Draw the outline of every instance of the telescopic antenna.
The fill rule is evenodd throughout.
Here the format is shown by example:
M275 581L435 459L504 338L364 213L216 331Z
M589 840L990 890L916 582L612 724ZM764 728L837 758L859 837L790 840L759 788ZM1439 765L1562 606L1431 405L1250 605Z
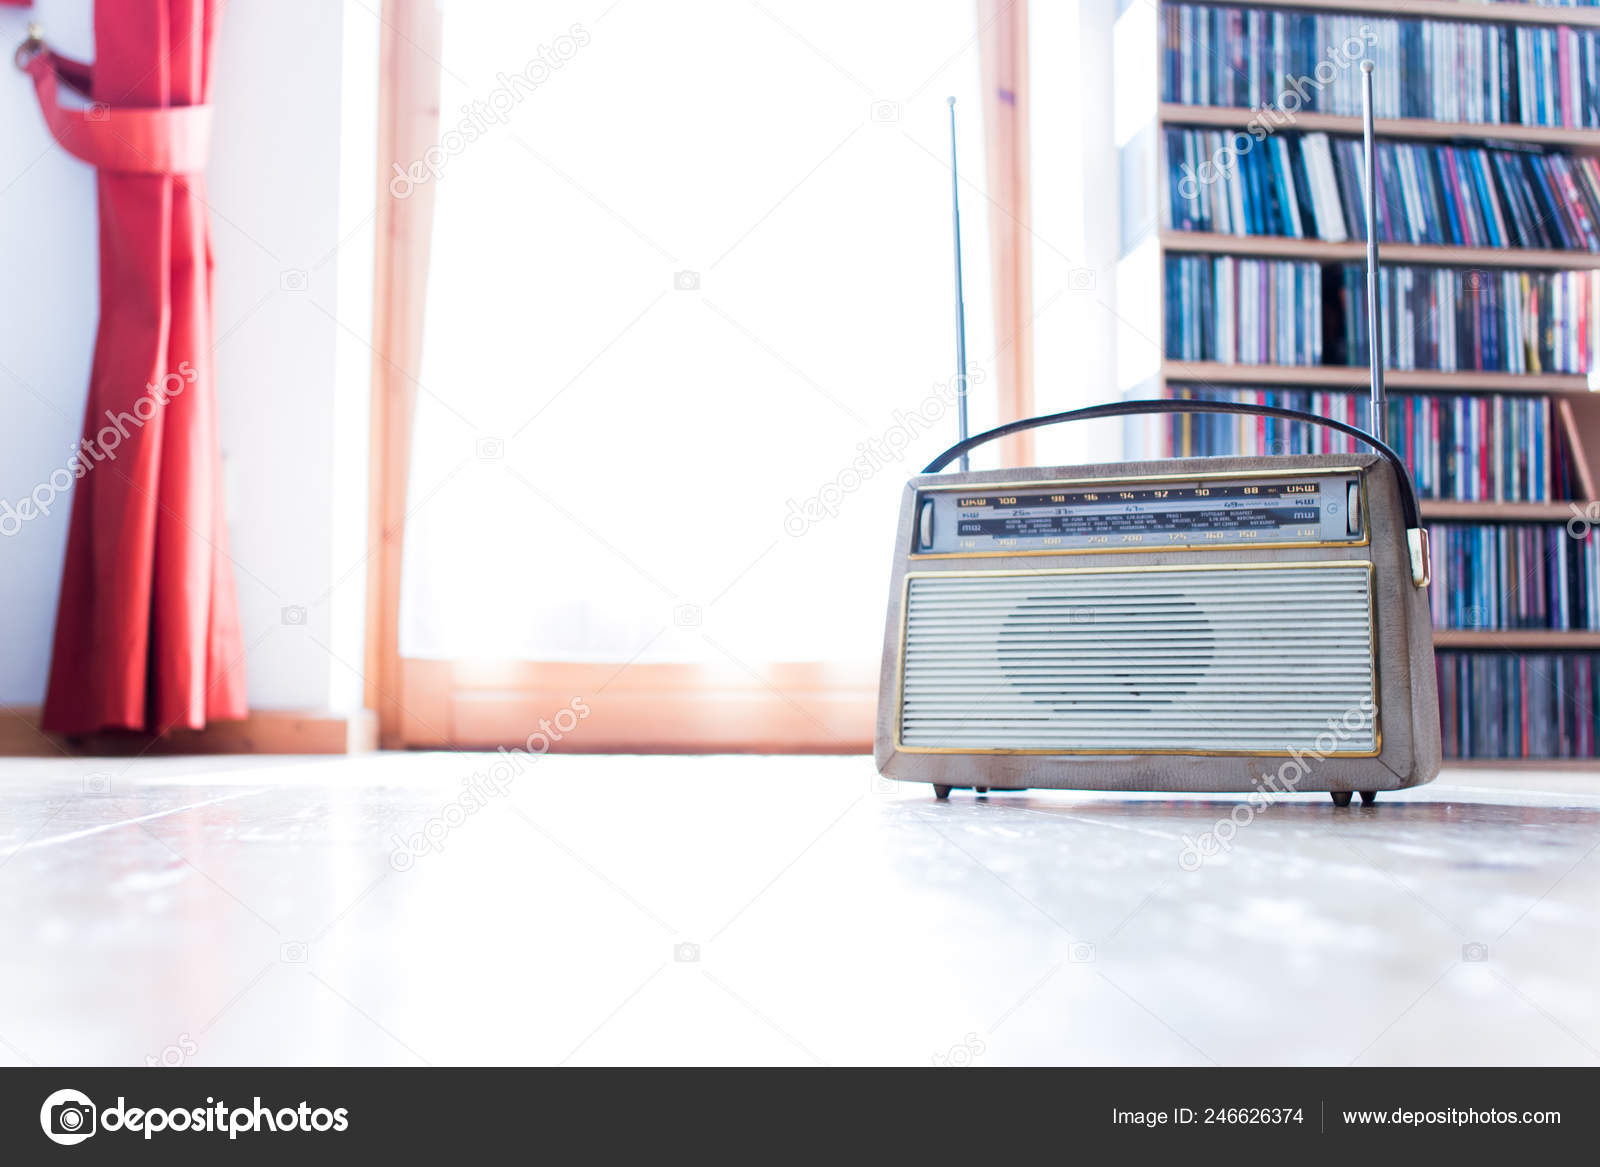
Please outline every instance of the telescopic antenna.
M957 167L955 97L949 95L947 102L949 108L952 182L952 217L954 250L957 411L959 441L965 442L969 434L968 409L968 388L959 205L959 184ZM969 469L969 456L964 452L960 457L959 469L964 472Z
M1361 65L1363 76L1363 125L1367 235L1367 295L1371 402L1368 432L1379 442L1383 442L1386 425L1386 403L1383 371L1378 242L1377 196L1378 176L1376 168L1374 130L1374 63L1365 59ZM1431 551L1428 531L1418 520L1416 526L1408 526L1407 537L1413 584L1421 589L1429 586L1431 579Z
M1363 125L1365 176L1367 289L1370 383L1370 411L1368 431L1382 442L1386 425L1386 401L1383 371L1378 243L1377 194L1378 182L1375 159L1374 118L1374 63L1365 59L1361 66L1363 77Z

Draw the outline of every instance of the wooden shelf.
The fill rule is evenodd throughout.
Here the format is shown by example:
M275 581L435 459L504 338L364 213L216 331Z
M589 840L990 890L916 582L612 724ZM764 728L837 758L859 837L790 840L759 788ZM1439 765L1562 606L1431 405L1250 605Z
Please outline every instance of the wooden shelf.
M1192 0L1199 3L1330 12L1334 14L1368 12L1393 17L1492 22L1513 24L1568 25L1576 27L1600 27L1600 9L1563 7L1501 2L1479 3L1468 0L1320 0Z
M1436 648L1462 649L1483 648L1570 649L1600 649L1600 631L1532 629L1511 630L1451 629L1435 629L1433 637Z
M1162 247L1169 252L1219 254L1332 262L1364 262L1366 244L1360 240L1342 243L1277 236L1247 236L1166 229L1159 234ZM1600 252L1564 251L1510 248L1488 248L1382 243L1381 257L1385 264L1428 264L1467 268L1506 267L1519 269L1548 268L1563 270L1600 270Z
M1161 363L1161 377L1166 381L1195 382L1218 384L1264 385L1366 389L1369 381L1366 366L1299 366L1226 364L1217 362L1166 360ZM1580 374L1524 374L1478 371L1385 370L1385 382L1388 389L1459 392L1519 392L1584 394L1590 392L1588 378Z
M1379 137L1402 139L1465 140L1475 144L1498 142L1561 147L1574 152L1600 152L1600 128L1533 126L1509 123L1467 123L1408 118L1375 120L1375 132ZM1160 123L1215 128L1244 129L1262 117L1261 109L1191 105L1163 102L1157 109ZM1275 131L1323 132L1358 137L1363 133L1360 117L1308 112L1291 114L1281 113L1284 122L1270 121Z
M1573 517L1572 507L1576 506L1581 511L1592 504L1584 500L1541 502L1464 501L1451 500L1420 499L1422 518L1437 521L1465 521L1478 523L1500 521L1567 521Z

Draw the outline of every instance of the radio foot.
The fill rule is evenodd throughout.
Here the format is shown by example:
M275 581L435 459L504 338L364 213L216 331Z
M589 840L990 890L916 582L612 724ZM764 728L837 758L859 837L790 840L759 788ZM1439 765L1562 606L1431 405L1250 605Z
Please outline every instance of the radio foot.
M936 799L943 801L948 801L952 787L947 785L941 785L935 784L933 787Z
M1361 791L1360 794L1363 805L1371 805L1376 802L1378 795L1378 791Z
M990 787L975 787L974 790L975 794L980 795L987 795L990 791Z
M1337 807L1346 807L1350 806L1352 799L1352 792L1348 791L1330 791L1332 800Z

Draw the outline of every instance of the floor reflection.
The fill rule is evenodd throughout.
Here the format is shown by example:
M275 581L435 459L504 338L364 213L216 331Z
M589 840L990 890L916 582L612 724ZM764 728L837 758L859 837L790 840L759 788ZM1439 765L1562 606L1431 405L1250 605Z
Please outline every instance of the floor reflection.
M194 758L115 763L107 791L86 792L95 762L9 763L0 788L0 924L12 942L0 967L0 1062L141 1064L177 1048L190 1063L922 1063L978 1032L989 1063L1600 1063L1600 795L1530 777L1470 775L1340 810L1324 795L1297 795L1243 815L1238 799L1031 792L933 799L928 786L883 784L863 758L549 758L505 790L462 802L487 759L457 754L209 768Z

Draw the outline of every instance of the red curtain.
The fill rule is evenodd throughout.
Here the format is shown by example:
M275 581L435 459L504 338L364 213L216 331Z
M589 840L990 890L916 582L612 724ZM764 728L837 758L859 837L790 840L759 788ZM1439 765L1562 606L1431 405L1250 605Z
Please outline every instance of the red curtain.
M75 735L109 728L154 731L245 716L243 654L223 509L213 370L212 262L203 173L210 128L210 81L220 0L97 0L94 16L96 59L91 65L69 60L33 40L20 51L51 130L62 148L98 167L100 317L79 456L43 724L47 730ZM57 102L59 84L77 90L92 104L65 110Z

